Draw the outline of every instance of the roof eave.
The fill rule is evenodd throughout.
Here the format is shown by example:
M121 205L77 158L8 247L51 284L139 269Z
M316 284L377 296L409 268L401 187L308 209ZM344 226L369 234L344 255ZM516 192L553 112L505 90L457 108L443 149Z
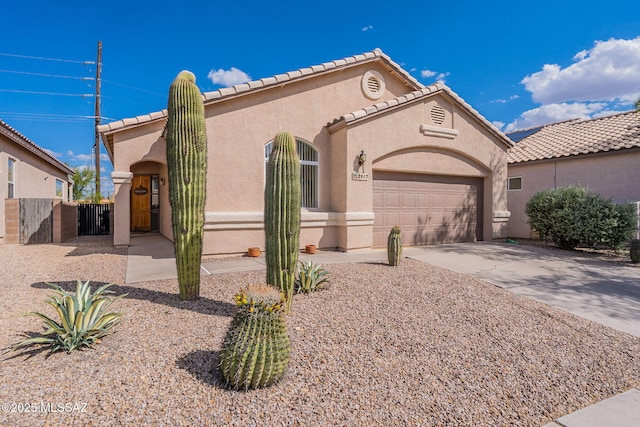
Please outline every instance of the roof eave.
M32 141L9 125L1 120L0 121L0 132L6 137L56 168L69 175L74 175L75 173L72 169L51 155Z
M341 116L326 125L330 133L349 125L378 116L387 112L413 104L440 93L449 97L479 123L494 135L498 140L504 144L507 149L513 146L513 142L503 133L499 129L489 122L478 112L474 109L453 91L444 84L439 82L409 93Z
M378 48L372 51L316 65L237 85L202 94L203 101L206 106L231 99L251 94L297 82L321 75L340 71L351 67L373 62L379 61L392 72L396 74L406 83L407 87L413 90L423 89L423 85ZM166 118L166 109L158 112L112 122L98 127L98 131L103 135L108 135L141 125L145 125L153 121L160 116Z

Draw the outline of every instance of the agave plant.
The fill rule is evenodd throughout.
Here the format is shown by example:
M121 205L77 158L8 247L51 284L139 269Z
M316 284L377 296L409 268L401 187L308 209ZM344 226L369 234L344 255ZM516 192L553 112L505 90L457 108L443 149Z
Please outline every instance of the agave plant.
M107 296L115 292L107 289L114 284L108 284L101 287L92 294L89 281L83 283L78 280L75 294L67 292L58 285L50 283L46 284L54 289L55 294L50 295L45 302L55 309L59 317L59 321L54 320L44 314L37 312L24 313L25 316L35 316L41 318L48 329L39 336L27 339L13 346L12 351L38 344L51 345L51 352L65 350L69 353L75 349L84 346L90 347L93 343L98 343L109 331L121 321L124 313L120 312L105 312L112 303L126 295L126 294L115 297Z
M311 260L305 264L303 261L299 261L295 286L296 293L309 293L321 288L323 285L329 281L328 275L328 271L322 268L320 264L314 264Z

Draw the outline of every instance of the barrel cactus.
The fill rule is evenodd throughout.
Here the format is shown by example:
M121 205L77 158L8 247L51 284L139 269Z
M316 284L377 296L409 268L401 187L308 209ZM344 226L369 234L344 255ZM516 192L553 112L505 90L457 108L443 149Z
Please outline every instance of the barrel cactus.
M640 263L640 240L638 239L634 239L631 241L630 248L630 257L632 262L635 263Z
M264 214L267 278L267 283L275 286L284 293L286 303L285 312L289 311L292 303L299 247L301 196L300 179L300 164L294 136L287 132L279 132L274 139L271 153L268 160L264 202Z
M239 308L224 339L220 359L220 368L223 376L228 386L235 389L251 389L270 386L283 376L288 364L290 352L290 345L283 311L285 302L283 294L273 286L267 285L250 285L236 295L236 303Z
M390 266L397 266L399 265L402 253L402 245L401 232L400 228L396 224L392 229L388 237L387 251L388 253L388 261Z
M172 224L180 295L180 299L185 300L197 299L199 295L204 217L206 169L207 165L207 139L204 115L204 107L201 94L195 83L195 77L190 71L181 71L170 86L168 105L168 118L166 128L166 152L168 172L169 196L172 213Z

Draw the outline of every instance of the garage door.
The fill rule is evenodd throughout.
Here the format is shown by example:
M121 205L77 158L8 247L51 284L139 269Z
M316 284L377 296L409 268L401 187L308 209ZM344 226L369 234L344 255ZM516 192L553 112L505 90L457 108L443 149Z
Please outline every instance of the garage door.
M373 231L374 247L385 247L390 229L395 225L400 225L402 232L403 245L410 246L482 240L482 194L483 182L481 178L452 177L412 174L373 172L373 208L375 216Z

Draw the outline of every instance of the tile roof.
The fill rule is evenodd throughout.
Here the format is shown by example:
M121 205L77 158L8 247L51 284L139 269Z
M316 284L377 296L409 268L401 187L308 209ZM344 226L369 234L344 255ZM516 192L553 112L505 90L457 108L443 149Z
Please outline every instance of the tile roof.
M69 167L58 160L49 153L12 127L0 119L0 133L15 143L34 154L65 173L73 175L74 171Z
M511 148L508 154L509 164L540 160L575 156L596 153L622 150L640 147L640 111L631 111L623 113L587 120L577 119L546 125L529 135L524 137Z
M284 83L306 78L310 76L376 60L380 58L392 69L416 89L424 88L423 85L379 49L376 48L372 51L357 55L316 65L258 80L232 86L209 92L203 93L203 100L205 105L221 100L280 85ZM103 133L110 133L131 126L139 125L167 117L167 109L161 111L121 120L98 126L98 132Z
M456 93L443 83L439 82L395 98L375 104L339 117L327 124L328 127L335 126L341 123L347 124L408 103L423 98L433 95L440 92L445 93L456 101L458 105L464 108L487 128L502 140L507 146L511 147L512 143L510 139L494 125L485 118L462 98Z

